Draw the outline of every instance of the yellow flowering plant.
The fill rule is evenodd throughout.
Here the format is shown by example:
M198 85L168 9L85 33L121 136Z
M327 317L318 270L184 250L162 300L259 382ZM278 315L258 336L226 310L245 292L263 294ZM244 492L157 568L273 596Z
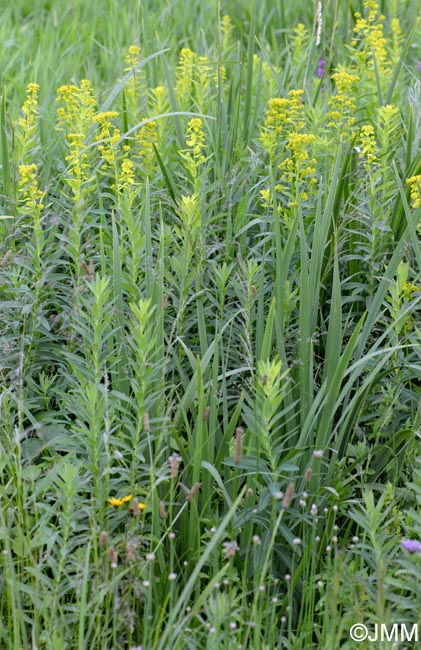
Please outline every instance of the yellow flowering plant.
M15 124L14 137L15 135L15 146L14 157L17 164L30 164L33 158L34 149L38 146L39 138L38 130L39 112L38 99L40 87L37 83L28 83L26 90L26 98L21 109L21 114Z

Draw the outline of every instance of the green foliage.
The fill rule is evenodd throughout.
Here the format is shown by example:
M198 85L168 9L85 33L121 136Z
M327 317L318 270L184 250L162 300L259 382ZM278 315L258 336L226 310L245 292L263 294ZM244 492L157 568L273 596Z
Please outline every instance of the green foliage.
M420 124L416 53L421 41L415 0L387 3L326 1L318 18L316 2L191 3L189 21L182 1L149 3L19 0L3 10L0 34L5 47L0 114L0 386L0 558L0 646L6 648L216 648L351 648L350 625L419 621L418 556L400 547L401 537L420 538L420 477L412 459L419 455L420 404Z

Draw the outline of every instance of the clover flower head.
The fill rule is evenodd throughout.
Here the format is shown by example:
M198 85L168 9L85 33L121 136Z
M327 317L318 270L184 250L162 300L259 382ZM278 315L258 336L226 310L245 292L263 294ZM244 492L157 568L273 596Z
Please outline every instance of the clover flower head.
M324 58L320 58L318 63L317 76L320 78L322 78L324 74L325 70L326 62Z
M236 541L227 541L223 543L223 544L225 556L228 558L232 558L236 555L235 554L239 549L238 545Z
M417 540L407 539L406 539L401 542L401 546L410 553L414 553L416 552L421 553L421 542Z

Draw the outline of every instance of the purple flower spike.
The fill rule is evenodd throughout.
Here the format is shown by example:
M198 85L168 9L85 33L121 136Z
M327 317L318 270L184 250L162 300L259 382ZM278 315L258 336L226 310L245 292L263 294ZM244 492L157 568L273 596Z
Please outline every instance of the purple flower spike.
M417 64L417 68L419 73L421 74L421 60L419 60Z
M321 58L318 63L317 77L322 78L324 74L326 62L325 59Z
M406 550L411 553L415 553L416 552L421 553L421 542L420 542L416 540L406 539L401 542L402 549L403 548Z

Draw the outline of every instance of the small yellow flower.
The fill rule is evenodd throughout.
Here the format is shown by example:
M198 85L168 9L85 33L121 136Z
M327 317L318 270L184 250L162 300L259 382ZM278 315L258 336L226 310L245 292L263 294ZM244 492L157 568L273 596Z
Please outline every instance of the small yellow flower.
M116 507L120 507L122 505L129 503L132 499L132 495L128 495L118 499L120 498L113 497L109 498L108 502L110 506Z
M111 497L108 501L109 505L114 507L118 507L122 505L122 500L114 497Z
M420 287L410 282L405 282L403 285L402 290L402 294L404 298L405 299L409 299L411 298L413 293L418 292L420 291Z
M145 510L146 506L146 504L142 502L139 502L138 505L138 509L141 511Z

